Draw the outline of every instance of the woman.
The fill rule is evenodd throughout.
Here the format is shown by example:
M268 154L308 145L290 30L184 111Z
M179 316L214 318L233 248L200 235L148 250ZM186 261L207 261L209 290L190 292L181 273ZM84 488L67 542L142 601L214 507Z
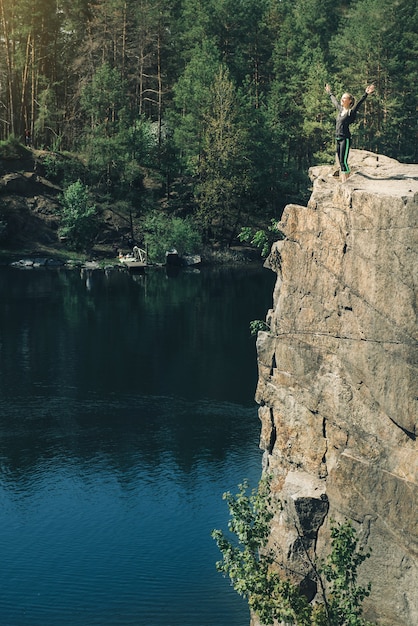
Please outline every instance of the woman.
M340 165L341 171L341 182L345 182L349 176L350 170L348 163L348 158L351 139L350 124L354 122L359 108L369 94L373 93L375 88L373 84L367 86L364 94L356 104L352 95L348 93L343 94L339 104L336 98L332 93L330 85L326 83L325 90L330 95L331 100L338 112L336 122L336 151Z

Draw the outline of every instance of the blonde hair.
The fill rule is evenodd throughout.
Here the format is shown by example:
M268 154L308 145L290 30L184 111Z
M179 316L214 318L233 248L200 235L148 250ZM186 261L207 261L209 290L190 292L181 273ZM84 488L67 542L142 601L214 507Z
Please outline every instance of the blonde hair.
M353 107L355 103L355 99L351 93L347 92L345 92L342 96L342 98L347 97L349 98L350 102L350 107Z

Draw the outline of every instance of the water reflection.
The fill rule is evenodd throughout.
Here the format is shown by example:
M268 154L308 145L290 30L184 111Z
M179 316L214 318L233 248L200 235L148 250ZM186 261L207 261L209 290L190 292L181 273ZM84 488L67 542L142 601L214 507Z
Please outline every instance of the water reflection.
M180 471L189 473L201 459L209 463L223 462L234 447L250 454L255 441L254 434L254 408L248 408L224 402L216 403L207 401L193 402L171 397L135 396L103 400L93 395L88 401L81 402L76 399L67 397L36 397L31 400L9 402L0 421L1 434L0 451L3 467L19 476L29 473L47 457L72 458L83 464L98 455L106 456L108 466L117 469L126 469L132 456L135 462L139 457L143 466L152 468L164 463L168 450Z
M180 275L169 279L161 270L136 278L124 272L28 271L0 271L0 467L0 549L2 556L0 623L11 626L30 625L142 624L146 626L242 626L248 622L248 609L215 570L214 564L219 555L209 532L214 527L226 526L227 512L220 495L246 477L256 483L260 472L259 425L253 397L256 383L255 346L249 334L249 320L262 317L270 305L273 279L266 270L214 271Z

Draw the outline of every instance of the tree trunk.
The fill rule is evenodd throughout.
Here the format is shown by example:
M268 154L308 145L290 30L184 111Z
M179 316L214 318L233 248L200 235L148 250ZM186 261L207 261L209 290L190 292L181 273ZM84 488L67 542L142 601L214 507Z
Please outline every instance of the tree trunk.
M8 104L5 123L9 126L8 133L15 134L14 111L13 77L13 57L10 44L11 40L4 5L4 0L0 0L1 20L2 18L4 42L6 54L7 79L7 86Z

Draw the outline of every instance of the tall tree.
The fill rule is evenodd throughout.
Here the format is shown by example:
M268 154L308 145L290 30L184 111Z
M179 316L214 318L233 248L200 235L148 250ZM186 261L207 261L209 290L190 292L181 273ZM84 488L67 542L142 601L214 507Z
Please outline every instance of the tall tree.
M391 51L388 63L391 80L390 84L393 106L392 111L384 111L384 123L386 128L390 125L390 131L384 133L381 142L382 150L406 161L416 163L418 159L418 119L416 113L418 106L415 84L418 66L418 6L414 0L400 0L388 7L390 29L387 35L387 44Z
M17 97L14 86L15 70L15 66L14 49L15 45L14 32L14 14L13 5L5 0L0 0L2 35L0 40L3 44L3 57L5 60L6 88L3 96L4 100L3 103L4 109L2 123L4 136L6 137L10 134L15 134L16 125L15 116L16 118L15 103Z
M150 0L141 0L139 4L134 4L133 14L135 27L129 51L132 60L136 62L130 64L130 83L133 87L136 98L135 106L140 114L144 113L157 123L158 141L160 146L163 138L163 119L170 99L173 82L177 74L173 69L176 65L176 43L172 34L176 32L176 0L161 0L157 2Z
M271 42L269 28L265 17L269 10L271 4L270 0L228 0L212 0L211 5L210 25L211 29L210 34L215 37L221 56L222 60L229 69L232 78L238 86L244 84L251 85L254 99L254 104L258 107L260 88L270 70L269 63L271 55Z
M112 185L112 180L118 176L118 169L126 151L120 140L122 127L126 126L126 112L124 108L125 101L124 94L124 84L119 72L105 63L96 72L91 82L84 87L81 96L81 105L84 112L88 115L89 123L85 131L85 137L84 152L88 158L89 166L99 180L103 178L108 186Z
M205 39L200 44L195 46L191 58L178 82L174 86L174 101L176 109L171 115L171 121L174 131L174 142L180 154L185 172L189 174L196 174L200 166L205 119L209 112L212 100L212 87L215 76L219 69L219 53L213 41Z
M60 72L57 63L60 56L60 16L56 8L56 3L51 0L29 2L22 0L15 2L8 0L1 0L0 6L2 37L6 63L7 88L6 121L10 132L23 136L25 128L33 133L37 112L37 100L46 84L54 85Z
M212 85L211 94L211 106L205 117L202 157L199 170L199 180L196 190L198 205L198 215L207 235L214 235L223 237L227 234L230 238L234 236L239 223L250 181L249 162L246 152L247 142L245 129L240 122L235 88L227 69L221 65Z

